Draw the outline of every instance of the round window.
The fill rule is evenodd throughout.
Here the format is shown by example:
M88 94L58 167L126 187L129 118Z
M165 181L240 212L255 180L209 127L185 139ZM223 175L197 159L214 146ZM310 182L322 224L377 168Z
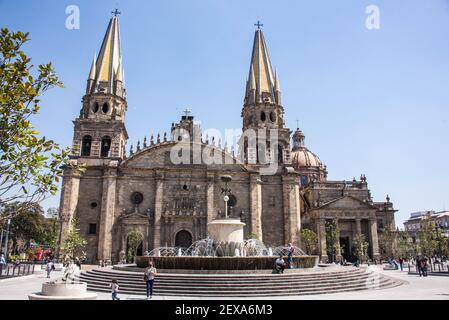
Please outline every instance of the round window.
M93 202L90 204L91 208L95 208L99 205L95 202Z
M142 203L143 201L143 197L142 193L138 192L134 192L131 196L131 200L133 204L138 205Z
M104 114L108 113L109 109L109 107L108 103L104 103L102 109L103 113L106 113Z

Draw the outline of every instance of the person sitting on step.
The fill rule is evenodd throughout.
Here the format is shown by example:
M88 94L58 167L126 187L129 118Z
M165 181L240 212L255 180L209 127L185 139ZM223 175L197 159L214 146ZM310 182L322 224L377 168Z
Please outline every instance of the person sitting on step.
M285 262L281 253L279 256L280 257L276 259L275 264L275 270L279 273L283 273L285 268L286 263Z

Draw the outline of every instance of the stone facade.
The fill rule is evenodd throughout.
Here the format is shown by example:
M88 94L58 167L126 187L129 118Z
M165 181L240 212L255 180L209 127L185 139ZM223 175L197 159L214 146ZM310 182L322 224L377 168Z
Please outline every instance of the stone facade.
M273 72L262 31L256 29L252 58L242 113L243 128L265 132L253 147L245 138L241 139L237 155L220 144L203 137L192 116L183 116L178 124L173 123L171 133L146 139L127 155L125 149L128 138L125 125L125 116L127 108L117 17L112 17L98 58L93 61L80 115L74 122L73 152L70 165L65 169L61 199L62 228L60 242L64 242L72 218L76 216L81 232L88 240L87 255L90 262L101 260L119 261L120 252L127 250L127 239L130 232L139 232L144 238L138 254L160 247L171 246L188 246L193 242L207 237L207 223L224 216L225 207L222 176L231 176L232 180L228 184L232 201L228 208L228 215L245 223L244 238L255 237L272 247L293 243L300 247L300 233L302 225L313 229L319 236L319 251L323 260L327 260L325 229L325 220L337 220L341 230L341 239L350 246L352 237L358 233L366 234L371 243L371 256L378 257L378 233L382 227L394 228L394 212L391 202L376 203L372 200L365 180L351 183L326 180L327 170L320 160L304 146L304 135L298 131L293 136L293 150L291 146L291 131L285 127L279 80ZM187 147L211 154L222 161L218 163L195 162L195 156L188 155L189 163L173 163L173 149ZM277 164L276 170L270 174L263 174L267 159ZM270 129L276 129L278 137L275 145L268 138ZM85 165L86 171L80 174L75 168L79 164Z

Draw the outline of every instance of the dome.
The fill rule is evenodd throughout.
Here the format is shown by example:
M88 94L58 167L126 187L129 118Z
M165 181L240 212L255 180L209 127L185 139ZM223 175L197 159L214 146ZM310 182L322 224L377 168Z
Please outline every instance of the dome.
M305 136L301 130L297 129L293 136L293 147L291 153L291 159L292 165L295 170L301 174L302 184L307 185L306 179L308 181L319 180L317 181L325 180L327 176L327 172L326 167L321 161L319 157L308 149L304 144Z
M292 151L291 156L292 164L295 169L298 170L303 167L322 167L322 163L318 156L316 155L305 147L301 147L296 150Z

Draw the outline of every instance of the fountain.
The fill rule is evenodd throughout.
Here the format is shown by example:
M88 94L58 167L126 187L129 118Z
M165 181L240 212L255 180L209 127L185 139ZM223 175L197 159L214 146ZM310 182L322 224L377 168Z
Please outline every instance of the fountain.
M282 246L274 248L267 248L262 241L255 239L250 239L244 240L244 230L245 224L238 219L228 217L227 207L230 199L231 191L228 187L228 183L233 180L230 176L226 175L220 178L226 184L222 191L225 208L225 215L224 219L217 219L212 221L207 224L208 234L208 238L199 240L193 243L189 248L165 247L156 248L149 252L147 256L136 257L136 262L138 268L146 268L151 260L160 269L205 270L269 270L273 269L275 258L280 255L287 255L287 248ZM318 256L308 256L299 248L295 246L295 254L293 257L293 266L299 268L312 268L316 266L318 261Z

